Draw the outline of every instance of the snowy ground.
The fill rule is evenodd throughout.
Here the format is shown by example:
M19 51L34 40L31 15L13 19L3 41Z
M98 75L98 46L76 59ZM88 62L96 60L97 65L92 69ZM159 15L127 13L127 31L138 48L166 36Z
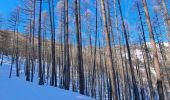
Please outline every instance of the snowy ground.
M12 78L7 78L9 77L9 73L10 65L9 61L4 61L6 62L2 65L4 66L0 66L0 100L94 100L94 99L81 95L77 93L74 93L70 91L62 90L64 89L59 89L54 87L46 86L38 86L37 83L26 82L25 80L24 73L23 74L22 73L20 78L16 78L14 74L15 74L15 68L13 72Z

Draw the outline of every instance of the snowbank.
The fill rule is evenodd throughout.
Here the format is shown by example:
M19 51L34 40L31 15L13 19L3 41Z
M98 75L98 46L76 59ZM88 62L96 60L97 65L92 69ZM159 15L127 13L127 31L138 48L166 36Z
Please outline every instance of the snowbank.
M15 75L15 73L13 73L12 78L7 78L9 77L9 73L10 63L6 63L2 65L4 66L0 66L0 100L94 100L94 99L81 95L77 93L72 93L74 92L64 90L49 86L40 86L35 83L27 82L25 81L24 72L23 75L22 73L20 78L16 78Z

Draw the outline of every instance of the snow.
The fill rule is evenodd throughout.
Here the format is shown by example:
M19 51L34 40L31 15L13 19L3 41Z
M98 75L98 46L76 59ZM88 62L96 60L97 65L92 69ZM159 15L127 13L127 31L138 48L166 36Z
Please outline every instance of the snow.
M143 54L141 50L139 49L135 49L135 52L138 59L143 62L144 61L143 56Z
M169 47L169 43L168 42L164 42L162 43L164 47ZM149 48L152 48L152 46L150 42L148 42L146 43ZM157 48L159 48L159 44L158 43L156 44Z
M21 77L17 78L15 75L15 71L13 71L12 78L9 78L10 61L5 61L5 63L1 66L0 67L0 100L95 100L89 97L84 96L80 94L69 91L68 91L61 89L49 86L40 86L36 84L38 83L33 83L25 81L24 73L21 74Z

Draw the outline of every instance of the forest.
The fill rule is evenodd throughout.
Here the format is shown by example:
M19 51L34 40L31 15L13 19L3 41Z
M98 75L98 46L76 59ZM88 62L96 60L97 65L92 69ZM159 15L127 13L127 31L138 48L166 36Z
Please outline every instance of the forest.
M88 97L99 100L170 100L170 0L20 0L12 1L13 2L20 2L9 12L7 16L0 12L0 70L2 70L2 73L7 59L9 63L8 70L6 74L8 79L19 78L24 76L25 81L38 84L38 85L47 87L51 86L61 89L79 93ZM3 80L1 77L1 71L0 72L0 87ZM4 1L4 5L8 6ZM1 90L0 92L0 100L1 98ZM70 100L68 97L66 100ZM62 98L58 100L63 100Z

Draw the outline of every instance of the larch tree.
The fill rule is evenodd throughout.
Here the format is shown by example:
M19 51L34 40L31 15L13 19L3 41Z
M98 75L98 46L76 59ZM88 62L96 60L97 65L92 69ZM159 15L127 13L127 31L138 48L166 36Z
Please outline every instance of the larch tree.
M118 99L116 95L115 96L116 92L116 88L115 75L115 71L113 67L115 66L113 66L113 62L112 53L111 46L110 41L111 43L110 38L108 28L106 16L106 9L104 0L101 0L102 13L103 17L104 26L104 30L106 37L106 54L108 66L107 67L108 72L110 77L111 83L112 92L113 98L117 100Z
M19 67L19 61L18 63L19 55L18 40L19 32L18 34L19 30L20 16L20 7L17 7L11 14L9 21L9 22L11 26L10 27L14 29L12 29L14 33L13 38L13 53L11 54L13 54L12 58L11 62L12 60L10 73L9 77L11 77L12 71L12 64L14 63L15 57L16 59L16 76L19 77L19 72L20 74Z
M160 69L160 65L158 57L156 43L155 42L154 35L151 23L150 16L149 14L147 5L146 0L142 0L143 2L144 10L146 18L147 23L148 25L150 40L152 47L153 56L154 62L153 61L155 69L157 78L157 87L160 99L160 100L164 100L163 85L161 75Z
M39 69L38 73L39 77L39 85L43 85L44 84L43 79L42 65L42 44L41 40L42 42L41 38L42 40L41 30L41 26L42 16L41 18L42 14L42 0L40 0L39 7L39 22L38 20L39 25L38 30L38 57L39 65L38 63Z
M78 65L79 80L79 89L81 94L84 94L85 85L83 84L85 84L84 81L84 71L83 62L82 47L82 40L81 27L81 23L80 8L80 0L75 0L75 14L76 28L76 32L77 46L77 58L78 62L77 67Z
M50 25L51 39L51 52L52 66L52 70L50 84L52 86L57 86L57 82L56 69L56 65L55 54L56 56L55 49L55 26L54 15L55 17L54 12L54 1L52 0L48 0L49 14L50 21Z
M64 75L64 79L65 83L64 82L65 89L69 90L70 84L70 61L69 46L69 36L68 25L69 27L68 18L68 0L64 0L64 73L63 71Z

